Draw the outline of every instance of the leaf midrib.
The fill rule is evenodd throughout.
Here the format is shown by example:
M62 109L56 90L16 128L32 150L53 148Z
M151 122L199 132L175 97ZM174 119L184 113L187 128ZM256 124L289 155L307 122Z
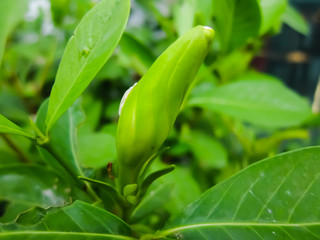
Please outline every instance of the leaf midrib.
M216 222L214 223L203 223L187 225L170 229L165 230L161 232L160 233L160 234L165 236L182 230L194 229L212 227L264 227L308 227L319 226L320 228L320 222L316 222L296 223L267 223L247 222Z
M134 240L135 238L125 236L121 236L112 234L94 233L90 233L84 232L85 233L77 232L71 232L53 231L20 231L16 232L0 232L0 237L3 236L13 236L30 234L31 235L62 235L67 236L65 235L79 236L98 237L104 237L109 238L111 237L115 239Z

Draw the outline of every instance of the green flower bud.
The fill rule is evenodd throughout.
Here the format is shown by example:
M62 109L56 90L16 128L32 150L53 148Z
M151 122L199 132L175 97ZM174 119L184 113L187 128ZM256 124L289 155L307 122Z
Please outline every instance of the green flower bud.
M215 32L210 27L197 26L186 33L171 45L154 63L147 72L136 85L125 94L126 100L122 102L122 106L117 132L118 172L118 179L121 190L126 185L136 183L141 169L144 164L151 156L157 152L167 137L173 125L189 87L209 50Z

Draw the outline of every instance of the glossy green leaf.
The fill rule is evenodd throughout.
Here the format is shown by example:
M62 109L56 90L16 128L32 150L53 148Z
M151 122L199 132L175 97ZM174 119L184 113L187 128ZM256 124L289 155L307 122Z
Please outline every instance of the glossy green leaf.
M7 133L20 135L26 137L30 139L35 139L32 135L28 133L18 126L0 114L0 133Z
M320 207L319 203L320 189L320 147L311 147L278 155L252 165L225 181L217 185L206 192L196 201L188 206L180 216L166 227L162 234L166 236L173 235L182 239L200 239L249 240L269 239L300 240L314 240L320 238Z
M260 25L260 13L259 6L256 0L223 0L225 1L217 0L213 0L213 7L215 19L215 24L217 35L219 39L222 50L226 51L234 49L239 47L245 44L248 40L250 38L258 36Z
M17 231L10 231L7 226L0 226L0 239L4 239L8 240L13 239L24 239L65 240L73 239L88 240L117 239L129 240L134 238L130 237L131 233L129 226L117 217L102 209L84 202L76 201L71 205L60 209L54 212L51 212L46 215L41 223L36 226L29 228L24 228L18 227Z
M292 28L298 32L304 35L309 35L310 31L308 24L304 18L302 16L296 9L289 5L288 5L282 17L283 22L287 24Z
M55 212L49 214L44 218L44 222L47 227L52 231L71 231L99 233L122 234L127 236L131 234L131 231L127 224L126 224L120 219L114 215L100 208L81 201L76 201L71 205L63 208Z
M50 140L46 147L50 148L51 154L45 148L38 148L41 154L47 163L57 171L65 176L69 176L66 170L75 178L80 175L82 175L78 160L76 156L75 146L76 142L76 128L81 121L82 121L84 117L79 101L74 104L65 112L57 122L50 132ZM36 123L40 130L43 131L45 130L45 119L47 111L48 105L48 100L46 100L41 106L37 114ZM56 160L61 161L60 164Z
M287 7L287 0L257 0L260 1L260 4L262 19L260 30L260 35L262 35L266 33L271 30L276 25L278 25L281 20L281 18L285 11Z
M81 21L75 31L73 36L69 41L61 61L50 97L48 112L46 119L46 131L48 132L63 113L67 110L86 88L100 69L111 55L119 41L126 25L130 8L130 0L103 0L88 12Z
M243 80L234 82L215 89L204 92L200 95L193 96L190 100L189 105L201 107L225 114L244 121L266 127L286 127L299 125L311 115L311 110L307 101L271 77L262 75L257 75L257 78L248 77L248 80Z
M45 168L40 166L28 166L18 165L16 166L0 167L0 180L1 184L0 193L0 199L6 200L11 202L22 204L27 207L37 206L45 208L53 206L62 206L70 202L70 193L71 191L70 186L63 181L60 176Z
M1 66L1 61L3 56L5 45L7 38L10 33L19 22L19 21L23 19L24 14L26 11L28 4L28 0L14 0L16 1L8 0L1 0L0 3L0 57L0 64Z

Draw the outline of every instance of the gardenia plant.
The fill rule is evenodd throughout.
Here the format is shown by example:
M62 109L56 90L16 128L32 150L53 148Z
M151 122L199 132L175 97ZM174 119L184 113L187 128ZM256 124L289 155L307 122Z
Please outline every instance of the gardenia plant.
M163 203L151 186L168 176L176 174L175 165L161 165L157 159L166 149L163 144L171 131L199 70L212 46L214 32L210 27L197 26L185 32L162 53L138 82L126 92L120 106L120 113L116 137L117 161L107 165L103 176L95 176L92 171L81 166L75 153L76 139L75 127L81 120L81 106L77 100L112 54L119 42L126 27L130 10L130 0L101 0L83 18L75 30L64 52L49 99L43 102L35 119L30 119L33 134L22 128L0 114L0 133L19 135L32 141L47 164L0 167L0 199L12 199L18 202L31 203L26 211L19 212L14 221L0 224L0 239L7 240L33 239L50 240L89 240L121 239L125 240L186 239L251 240L259 239L308 240L320 239L320 172L320 147L310 147L276 155L251 165L229 178L212 187L178 213L169 205L174 196L165 195ZM235 90L239 89L249 82L239 81L222 87L214 92L216 99L212 101L209 94L194 97L190 102L190 106L208 106L218 112L224 111L220 108L226 94L233 100L231 105L224 110L232 116L248 120L252 115L241 112L242 104L232 99ZM263 85L286 96L296 104L292 108L290 123L301 122L312 114L301 99L287 90L277 81L262 81ZM158 221L158 216L168 214L160 211L155 215L149 213L163 205L169 206L169 215L164 218L165 222ZM227 39L227 35L218 21L216 35L221 39ZM230 42L230 46L238 46L242 40L242 36ZM286 123L280 116L274 125L281 126ZM19 1L2 0L9 4L19 4ZM255 120L264 124L268 121L261 117ZM249 81L251 89L259 85ZM254 1L252 6L258 7L258 2ZM238 101L246 94L244 90ZM220 0L215 4L226 4ZM192 187L186 180L187 187Z

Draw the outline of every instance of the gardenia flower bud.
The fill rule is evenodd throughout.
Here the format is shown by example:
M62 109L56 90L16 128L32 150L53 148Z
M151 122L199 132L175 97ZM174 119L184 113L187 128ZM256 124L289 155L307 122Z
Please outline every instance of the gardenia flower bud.
M139 82L126 93L122 101L122 109L119 110L120 116L117 132L118 174L118 183L121 189L126 185L136 183L141 169L144 164L151 156L157 152L167 137L173 125L189 87L193 80L211 45L214 34L214 32L210 27L197 26L186 33L171 45L155 62Z

